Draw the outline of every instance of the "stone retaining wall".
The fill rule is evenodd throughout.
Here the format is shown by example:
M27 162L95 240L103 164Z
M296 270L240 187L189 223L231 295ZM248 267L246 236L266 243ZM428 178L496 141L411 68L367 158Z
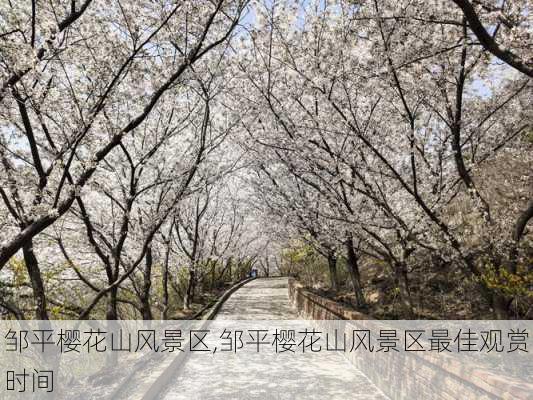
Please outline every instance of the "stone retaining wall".
M490 371L479 368L475 365L448 354L429 352L393 352L388 354L364 351L366 352L347 352L343 353L348 360L361 371L391 399L428 400L432 399L447 400L515 399L520 400L533 399L533 385L515 378L498 375ZM348 309L340 304L312 293L291 277L289 283L289 296L291 303L297 310L299 315L305 319L318 320L327 328L329 320L336 320L335 327L344 327L344 332L348 335L360 325L367 329L371 326L381 329L385 327L386 321L371 320L364 314Z
M289 298L292 305L297 309L299 314L306 319L319 320L337 320L341 319L352 320L367 320L371 318L364 314L347 308L336 302L313 293L305 289L302 284L293 278L289 278Z

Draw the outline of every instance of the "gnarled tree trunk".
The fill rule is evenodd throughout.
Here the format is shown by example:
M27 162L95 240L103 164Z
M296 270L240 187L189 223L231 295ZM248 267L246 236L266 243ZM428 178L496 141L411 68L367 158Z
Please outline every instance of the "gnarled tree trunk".
M190 310L194 295L196 279L195 272L193 267L189 268L189 275L187 284L187 288L184 299L183 304L183 309L186 310Z
M36 304L36 318L40 320L48 320L47 306L45 290L40 269L38 263L38 261L33 251L33 243L30 239L23 247L23 254L27 270L30 280L33 292L33 296Z
M334 252L330 251L327 258L328 259L328 263L331 286L332 291L337 292L339 287L338 283L337 268L337 258Z
M118 306L117 308L118 300L118 287L114 286L108 293L106 317L107 320L118 320Z
M408 277L407 265L401 261L396 261L392 263L393 269L396 283L399 290L399 296L402 307L406 313L408 317L414 316L414 311L412 303Z
M358 266L358 258L355 252L353 240L350 236L346 242L347 258L347 265L350 275L356 300L357 308L363 308L367 306L364 296L361 283L360 274Z
M153 259L152 248L151 243L147 249L145 259L145 267L143 277L143 285L141 295L141 312L143 320L152 320L153 316L151 310L150 298L151 284L151 275L153 263Z

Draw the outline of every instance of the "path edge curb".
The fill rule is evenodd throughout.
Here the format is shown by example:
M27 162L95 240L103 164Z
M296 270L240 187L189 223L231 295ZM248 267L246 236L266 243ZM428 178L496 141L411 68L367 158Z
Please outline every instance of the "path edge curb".
M190 354L189 352L184 352L175 357L163 371L157 375L153 381L149 383L147 382L144 389L140 388L143 393L139 394L133 398L140 400L154 400L167 388L172 378L177 375L185 363ZM206 326L209 322L214 319L222 306L229 298L232 294L246 284L256 279L258 279L254 277L243 280L237 283L227 290L215 304L214 304L203 318L202 328Z
M232 294L243 286L252 281L258 278L254 277L252 277L243 280L234 285L225 292L221 297L210 309L207 313L202 319L205 320L213 320L216 315L222 306Z

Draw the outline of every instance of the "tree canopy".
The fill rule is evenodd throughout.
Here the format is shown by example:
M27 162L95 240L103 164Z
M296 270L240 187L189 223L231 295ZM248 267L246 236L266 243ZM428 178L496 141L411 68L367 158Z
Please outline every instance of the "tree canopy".
M452 285L468 284L495 318L531 316L533 273L533 125L532 93L533 63L532 6L530 0L393 0L216 0L170 1L33 0L26 2L0 2L0 312L14 318L169 318L172 307L189 310L199 291L210 290L223 281L240 279L257 267L262 274L306 274L314 268L311 252L327 267L330 288L337 292L347 280L357 308L366 309L371 300L361 271L382 266L394 283L405 316L421 315L410 277L443 273ZM337 269L342 263L346 280Z

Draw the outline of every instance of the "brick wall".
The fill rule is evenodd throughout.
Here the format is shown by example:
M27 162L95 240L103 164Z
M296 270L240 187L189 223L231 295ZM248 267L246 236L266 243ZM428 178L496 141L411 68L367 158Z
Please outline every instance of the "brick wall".
M427 400L433 399L444 400L458 400L513 399L520 400L533 399L533 384L510 377L496 374L448 354L428 352L415 353L403 352L386 354L373 352L344 352L344 356L361 371L388 396L392 399ZM325 329L329 326L341 327L348 336L355 329L374 327L371 331L386 328L386 321L371 320L364 314L348 309L340 304L310 292L294 279L289 278L289 299L303 319L320 320Z

